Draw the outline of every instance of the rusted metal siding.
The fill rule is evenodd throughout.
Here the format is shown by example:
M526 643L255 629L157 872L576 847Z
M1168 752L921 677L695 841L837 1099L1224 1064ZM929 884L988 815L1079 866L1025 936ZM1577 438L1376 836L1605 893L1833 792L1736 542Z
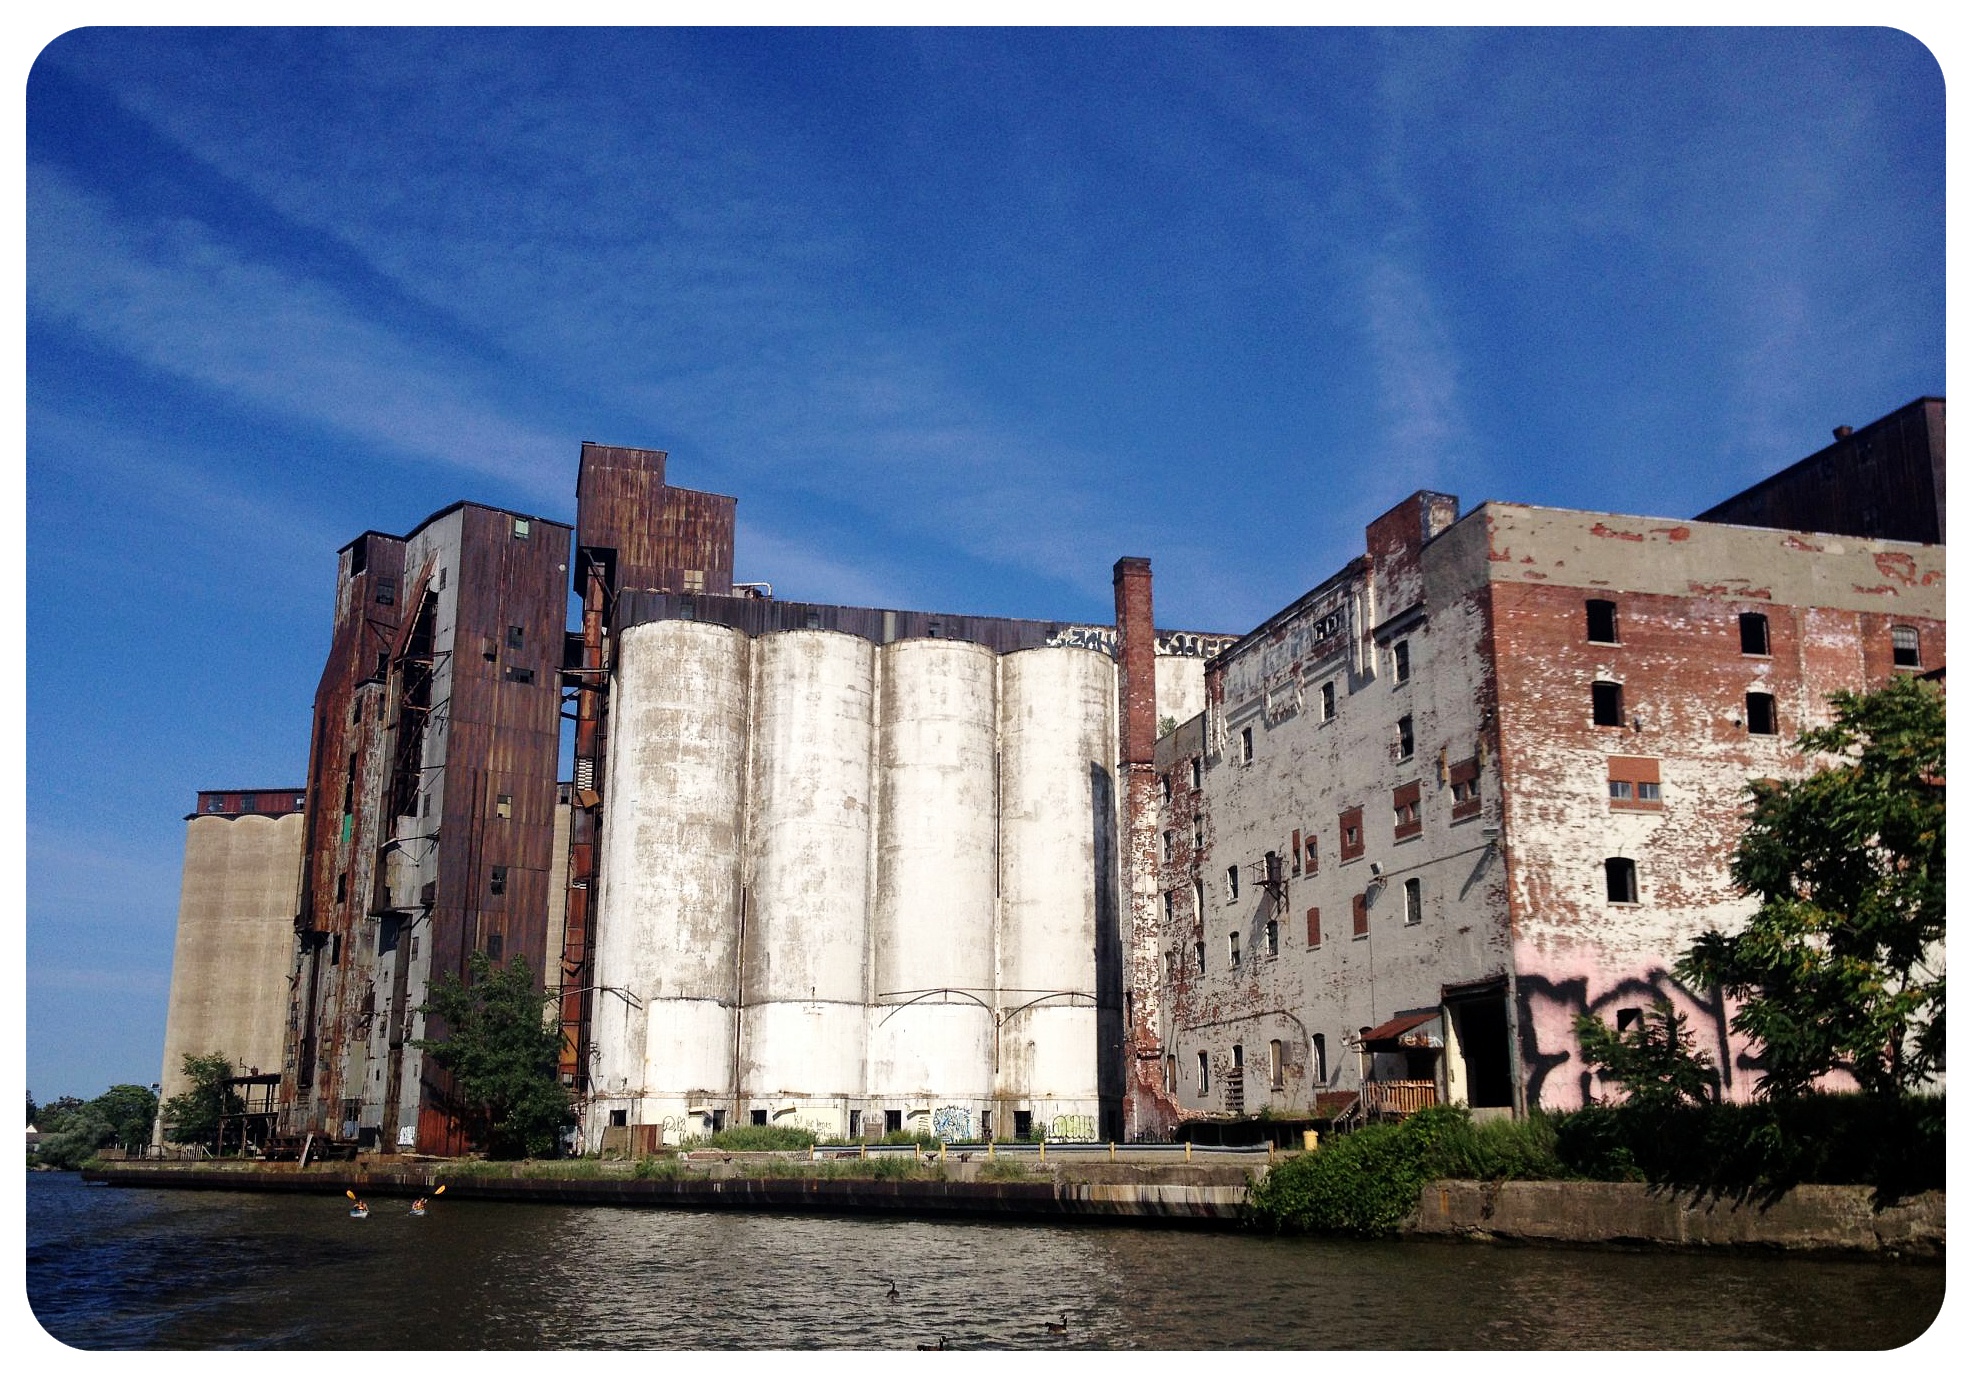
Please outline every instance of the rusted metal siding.
M1848 434L1839 433L1834 443L1699 514L1700 521L1936 544L1945 542L1945 400L1927 396Z
M666 454L662 451L583 443L578 474L578 547L614 551L612 587L619 590L642 589L731 594L736 498L669 486L665 481Z
M630 626L665 620L694 620L729 627L755 637L778 631L807 628L845 632L879 644L914 638L940 638L979 644L1002 654L1049 646L1080 646L1115 654L1115 629L1107 626L793 602L768 598L703 596L627 590L617 596L613 630L619 633Z
M305 810L306 792L304 788L286 787L269 789L204 790L198 792L195 811L186 818L200 816L277 816Z

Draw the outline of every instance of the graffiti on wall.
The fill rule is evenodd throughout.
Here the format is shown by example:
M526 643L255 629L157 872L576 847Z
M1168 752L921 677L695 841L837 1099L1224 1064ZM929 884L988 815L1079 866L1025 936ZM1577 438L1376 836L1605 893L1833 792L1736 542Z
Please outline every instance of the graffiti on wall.
M932 1132L938 1139L949 1142L968 1141L973 1137L971 1111L967 1108L947 1105L936 1108L932 1116Z
M1097 1137L1097 1121L1094 1115L1065 1114L1055 1116L1048 1130L1048 1138L1059 1141L1095 1141Z
M1590 998L1587 976L1554 979L1527 973L1517 977L1520 1051L1528 1106L1566 1107L1573 1091L1574 1103L1585 1104L1597 1096L1596 1075L1580 1061L1573 1020L1586 1013L1614 1027L1623 1008L1647 1010L1659 999L1668 1000L1690 1019L1696 1046L1707 1054L1720 1072L1720 1092L1730 1099L1737 1072L1757 1071L1757 1060L1741 1052L1736 1058L1720 1054L1730 1046L1727 1011L1722 1000L1696 995L1678 983L1666 969L1656 968L1641 976L1625 978ZM1575 1085L1566 1085L1569 1063L1573 1063Z

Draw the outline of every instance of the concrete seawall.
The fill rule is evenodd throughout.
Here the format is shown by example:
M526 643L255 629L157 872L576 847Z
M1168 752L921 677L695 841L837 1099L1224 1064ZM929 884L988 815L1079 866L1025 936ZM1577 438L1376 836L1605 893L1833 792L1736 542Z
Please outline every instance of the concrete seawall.
M325 1165L301 1170L285 1164L112 1164L84 1172L84 1179L118 1186L392 1196L427 1194L443 1182L448 1199L632 1206L1120 1223L1227 1228L1241 1225L1250 1184L1265 1172L1232 1165L1145 1167L1088 1165L1022 1180L980 1179L979 1164L954 1169L946 1180L801 1175L720 1154L672 1180L638 1178L627 1169L580 1174L518 1168L456 1172L445 1162ZM1404 1234L1544 1244L1746 1248L1942 1259L1945 1245L1945 1196L1932 1191L1877 1211L1867 1187L1798 1185L1767 1205L1638 1184L1572 1181L1486 1182L1444 1180L1427 1184Z

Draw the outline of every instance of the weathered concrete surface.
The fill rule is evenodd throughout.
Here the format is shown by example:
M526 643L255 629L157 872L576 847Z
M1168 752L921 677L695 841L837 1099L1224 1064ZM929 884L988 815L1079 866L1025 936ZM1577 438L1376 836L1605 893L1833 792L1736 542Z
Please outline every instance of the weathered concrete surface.
M1748 1246L1797 1251L1835 1251L1943 1257L1945 1233L1945 1196L1933 1191L1879 1211L1873 1208L1867 1186L1798 1185L1769 1206L1632 1183L1578 1182L1485 1182L1447 1180L1431 1183L1422 1190L1418 1212L1408 1231L1419 1235L1452 1235L1572 1243L1637 1243L1684 1246Z

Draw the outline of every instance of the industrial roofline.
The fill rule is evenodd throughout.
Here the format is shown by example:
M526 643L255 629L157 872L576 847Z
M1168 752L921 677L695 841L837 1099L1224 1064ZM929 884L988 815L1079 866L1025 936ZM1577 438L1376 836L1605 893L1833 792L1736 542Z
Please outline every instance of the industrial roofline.
M339 555L361 541L375 535L401 543L407 542L434 523L455 512L469 507L494 513L560 527L572 533L576 528L566 521L462 499L430 514L407 532L401 535L373 529L366 530L336 549Z
M1932 402L1945 405L1946 397L1926 394L1836 438L1831 443L1795 462L1719 500L1690 520L1708 521L1706 513L1756 493L1807 467L1843 444L1876 431L1914 409ZM1709 524L1733 524L1724 522L1713 522Z

